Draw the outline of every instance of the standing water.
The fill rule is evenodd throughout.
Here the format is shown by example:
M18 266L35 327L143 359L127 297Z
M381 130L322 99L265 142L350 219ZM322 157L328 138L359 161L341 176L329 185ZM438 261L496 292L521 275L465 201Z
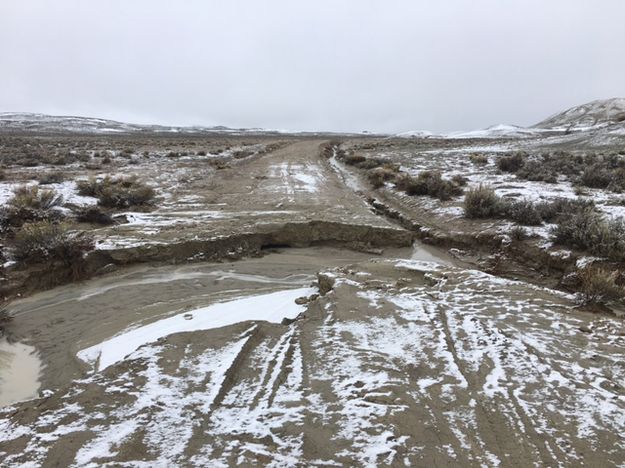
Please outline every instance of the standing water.
M37 355L34 347L26 345L22 343L9 343L4 339L0 339L0 406L6 406L21 401L36 397L40 385L39 378L41 367L41 363Z

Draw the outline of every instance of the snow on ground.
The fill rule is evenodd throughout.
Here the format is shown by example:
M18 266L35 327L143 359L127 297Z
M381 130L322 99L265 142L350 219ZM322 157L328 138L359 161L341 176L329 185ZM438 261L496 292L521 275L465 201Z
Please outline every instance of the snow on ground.
M18 421L19 413L13 410L0 415L0 448L19 442L4 458L10 466L26 459L40 465L48 454L65 447L69 462L78 465L117 463L158 466L257 464L280 466L312 465L355 466L406 465L513 466L520 460L529 465L558 465L619 466L624 462L625 400L619 385L625 378L621 360L625 347L625 339L617 333L623 322L613 318L575 312L571 298L556 292L472 270L462 270L431 262L379 260L323 273L336 282L332 291L312 302L305 317L289 325L239 324L227 337L216 333L177 335L145 345L121 362L74 384L68 392L41 401L41 414ZM243 320L268 312L277 296L309 294L307 289L278 292L265 307L254 297L208 307L228 307ZM175 332L181 327L167 320L154 323ZM290 306L272 319L297 313ZM154 339L138 327L141 342ZM115 359L123 359L123 344ZM133 329L117 338L132 336Z
M97 366L99 371L119 361L146 343L154 342L162 337L175 333L217 328L249 320L264 320L278 323L285 318L294 318L305 310L304 306L295 304L295 299L304 296L309 296L317 291L312 288L298 288L262 295L243 298L181 313L172 317L154 322L147 325L124 332L106 341L80 351L77 355L81 359Z
M325 180L322 168L315 164L306 165L287 162L283 162L269 167L269 176L267 183L266 190L286 195L289 202L295 202L295 194L303 192L312 194L319 192Z
M67 203L79 205L93 205L97 203L97 199L90 197L79 195L77 191L76 182L72 181L63 181L65 182L43 185L39 185L39 190L54 190L57 194L62 195L64 203ZM0 182L0 205L5 205L13 196L14 190L25 185L31 186L39 183L31 181L27 183Z
M426 170L440 171L445 179L458 175L466 178L468 188L484 185L492 187L499 196L518 200L524 199L536 202L544 202L559 198L575 199L579 197L573 184L562 175L557 183L524 180L513 174L499 171L496 166L497 154L498 150L511 151L511 147L504 145L499 148L487 147L480 148L473 146L414 152L402 149L392 150L383 149L375 153L375 156L386 158L401 164L401 170L415 176ZM584 197L593 200L599 209L610 218L625 218L625 195L604 190L584 187ZM462 197L454 200L454 206L441 207L439 201L422 197L421 204L430 207L435 213L462 216ZM487 165L477 165L470 162L469 155L475 152L483 153L490 159Z

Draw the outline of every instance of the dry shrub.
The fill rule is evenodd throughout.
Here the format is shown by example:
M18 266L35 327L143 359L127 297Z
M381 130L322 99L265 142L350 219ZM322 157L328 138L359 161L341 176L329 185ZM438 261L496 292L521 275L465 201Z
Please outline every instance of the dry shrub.
M557 173L551 168L542 162L535 160L524 161L524 164L519 169L515 171L518 178L519 177L531 181L541 181L549 183L557 183Z
M497 160L497 166L501 171L506 172L516 172L524 165L527 154L519 152L512 155L504 156Z
M110 214L103 211L100 207L94 206L83 206L75 209L74 213L78 222L94 224L107 225L113 224L114 221Z
M60 205L63 203L63 197L59 195L53 190L42 190L36 185L29 186L21 186L16 188L13 192L12 198L8 200L8 205L15 209L47 210Z
M606 168L598 164L593 164L585 169L582 175L580 180L581 184L587 187L592 188L596 188L603 189L607 188L610 184L612 180L612 175L610 171Z
M339 153L339 159L345 163L345 164L352 165L356 165L364 162L368 159L365 156L353 154Z
M409 195L425 195L437 198L441 200L448 200L455 196L463 194L463 190L455 181L443 179L439 171L423 171L416 177L404 174L396 178L396 189L403 191Z
M374 188L378 188L383 186L385 182L395 180L398 172L390 168L382 167L377 167L367 172L367 176Z
M511 202L501 202L505 204L505 213L506 217L520 224L528 226L536 226L542 224L543 220L540 212L536 205L530 201L525 199Z
M480 185L479 187L469 190L465 193L464 204L464 209L465 217L474 219L485 218L492 218L501 217L505 210L505 204L502 199L498 196L492 188L488 186Z
M5 206L0 207L0 231L12 227L20 227L26 222L32 221L49 220L58 220L64 217L61 211L51 209L62 204L63 198L52 190L42 190L36 186L21 186L15 189L12 197Z
M510 231L510 236L513 241L515 241L519 242L529 238L527 230L523 227L518 225L513 227Z
M479 165L484 165L488 164L489 160L487 156L483 154L479 153L472 153L469 157L470 161L474 164Z
M83 233L70 232L66 224L45 221L27 223L17 232L13 241L13 255L18 260L39 263L51 260L58 260L69 266L75 267L81 263L84 253L93 249L94 243L91 237Z
M64 181L64 177L63 173L59 172L51 172L53 173L48 172L38 177L38 181L40 185L45 185L57 183L60 183Z
M611 271L598 267L589 266L577 272L580 280L580 291L584 304L592 304L616 301L623 301L625 298L625 287L617 283L621 273L617 271Z
M592 200L581 198L574 199L562 198L556 198L548 202L543 202L536 205L536 207L544 221L551 222L557 221L562 218L576 214L582 211L589 210L591 211L595 209L594 203Z
M584 250L596 255L620 262L625 261L625 223L619 219L609 221L593 209L587 208L560 218L552 232L553 238L556 243L577 249Z
M114 178L108 176L100 180L93 178L78 182L77 185L79 194L98 198L100 205L105 207L114 208L126 208L132 206L139 206L151 204L155 195L154 190L134 176Z

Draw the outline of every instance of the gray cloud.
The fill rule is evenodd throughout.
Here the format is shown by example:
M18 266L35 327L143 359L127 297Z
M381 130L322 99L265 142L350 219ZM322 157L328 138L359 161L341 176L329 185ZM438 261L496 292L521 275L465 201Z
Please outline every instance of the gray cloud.
M529 125L561 109L595 99L625 95L625 63L623 59L625 4L622 0L524 0L447 0L443 2L348 0L340 1L222 1L111 0L96 2L60 0L2 0L0 7L0 111L29 111L96 116L147 123L223 125L294 129L405 131L420 128L441 131L478 128L501 122Z

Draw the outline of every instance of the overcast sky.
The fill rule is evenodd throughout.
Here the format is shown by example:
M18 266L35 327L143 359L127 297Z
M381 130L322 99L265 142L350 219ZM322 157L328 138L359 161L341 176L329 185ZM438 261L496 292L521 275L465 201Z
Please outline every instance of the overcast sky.
M625 96L625 0L447 0L443 1L295 0L213 0L0 0L0 110L93 116L143 123L219 125L309 130L380 131L396 132L415 129L442 131L475 129L498 123L529 125L565 108L594 99Z

